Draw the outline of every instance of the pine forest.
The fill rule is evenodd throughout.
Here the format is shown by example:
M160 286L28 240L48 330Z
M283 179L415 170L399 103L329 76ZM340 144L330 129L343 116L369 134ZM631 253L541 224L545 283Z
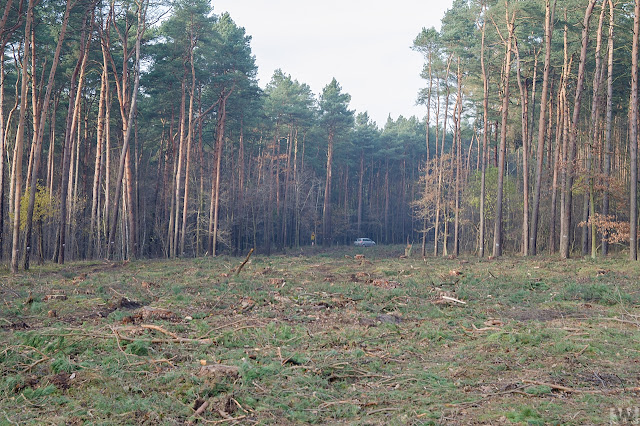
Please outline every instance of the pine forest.
M316 242L324 247L352 244L356 237L368 236L383 244L417 244L423 256L457 256L460 252L484 257L508 254L600 257L616 252L637 260L638 232L638 43L640 2L604 0L457 0L442 18L440 30L425 27L412 42L412 48L423 56L423 89L406 103L419 102L425 115L390 119L380 127L366 112L349 109L350 96L334 78L318 94L283 70L277 70L263 89L258 86L249 28L239 27L228 13L218 14L206 0L157 3L151 0L5 0L0 17L0 256L15 271L29 268L31 262L78 260L195 257L224 253L243 256L252 248L263 254L282 253Z

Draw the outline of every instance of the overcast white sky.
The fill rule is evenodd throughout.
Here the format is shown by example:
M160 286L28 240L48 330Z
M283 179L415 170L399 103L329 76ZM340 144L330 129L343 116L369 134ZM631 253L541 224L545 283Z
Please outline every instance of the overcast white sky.
M407 117L414 115L421 118L426 114L424 107L415 105L418 90L426 84L419 75L424 61L420 53L410 50L413 41L423 27L440 27L440 21L446 10L451 7L452 0L312 0L212 0L214 13L220 14L227 10L236 24L243 27L252 38L251 46L258 65L259 84L262 88L269 82L275 69L280 68L299 82L308 84L316 95L335 77L344 91L352 96L350 107L358 112L366 111L380 127L384 126L389 113L394 120L400 115Z

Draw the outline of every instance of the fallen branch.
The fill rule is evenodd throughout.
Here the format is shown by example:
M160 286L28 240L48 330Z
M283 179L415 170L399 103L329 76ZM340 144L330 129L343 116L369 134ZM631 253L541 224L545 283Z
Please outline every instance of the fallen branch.
M589 345L590 344L586 344L578 353L574 354L574 355L576 358L581 355L588 349Z
M209 407L209 402L208 400L203 403L200 406L194 413L193 416L199 416L203 414L205 410Z
M150 364L154 365L157 370L157 365L155 364L163 363L167 363L170 367L175 367L175 365L170 361L176 357L174 357L170 359L147 359L143 361L131 364L131 366L137 366L146 364Z
M226 418L221 420L212 421L206 420L204 421L208 424L220 424L232 421L237 421L243 419L244 419L248 416L245 415L242 415L242 416Z
M123 336L119 336L119 340L131 342L136 341L147 342L155 344L162 344L175 343L176 341L184 343L194 343L211 344L214 342L210 339L193 339L179 338L179 340L173 339L149 339L135 338ZM79 332L81 333L42 333L43 336L60 337L84 337L108 339L114 337L110 334L86 333Z
M562 391L568 393L578 393L589 392L587 391L581 390L568 387L567 386L559 385L551 383L541 382L530 380L523 380L523 383L528 384L530 384L538 386L546 386L554 390L557 390Z
M204 339L206 338L196 339L184 338L179 336L172 332L166 330L159 326L148 324L149 325L142 324L140 327L144 329L150 329L155 330L164 334L172 337L176 341L182 343L194 343L192 342L207 344L212 344L214 340L210 339Z
M466 304L468 303L461 300L452 297L446 296L442 296L441 295L442 299L446 300L451 301L462 304Z
M170 332L157 325L147 325L143 324L142 323L141 328L148 329L150 329L158 331L166 335L168 335L172 337L177 340L181 339L179 336L172 332Z
M243 263L237 268L236 273L236 277L240 273L242 269L248 261L254 250L254 248L251 248Z
M502 331L502 329L495 327L490 326L479 328L476 327L475 324L472 324L472 329L464 328L466 327L460 327L466 332L476 332L495 331Z
M530 380L522 380L523 383L535 385L540 386L546 386L554 390L562 391L568 393L583 393L587 394L608 393L638 392L640 392L640 387L624 388L605 389L597 390L587 390L577 389L561 385L551 383L541 382Z
M605 318L603 319L619 322L621 323L633 325L637 327L640 327L640 322L636 321L632 321L618 318L619 317L615 317L611 318Z
M202 415L209 406L210 404L208 400L202 403L195 411L192 415L185 423L185 424L189 425L193 425L197 423L199 417L203 416ZM205 419L201 418L201 419L206 421Z
M45 356L44 357L36 361L25 368L23 369L23 373L29 372L32 369L39 364L50 359L49 357Z

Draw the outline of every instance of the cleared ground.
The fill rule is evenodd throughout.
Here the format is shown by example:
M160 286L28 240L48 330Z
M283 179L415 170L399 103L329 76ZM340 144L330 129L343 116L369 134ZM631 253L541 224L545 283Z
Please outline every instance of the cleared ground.
M377 247L371 248L343 248L327 251L305 249L285 256L253 256L237 276L235 272L244 259L227 257L118 263L103 261L41 266L15 277L0 269L0 424L174 424L195 423L252 424L342 423L347 424L597 424L633 420L640 390L640 264L623 259L558 261L554 258L505 258L491 261L468 257L454 259L410 257L402 259L403 247Z

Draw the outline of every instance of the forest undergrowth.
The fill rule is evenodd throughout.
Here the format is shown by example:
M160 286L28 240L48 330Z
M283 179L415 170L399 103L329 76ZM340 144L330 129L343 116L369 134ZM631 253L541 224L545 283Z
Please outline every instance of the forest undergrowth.
M315 246L272 257L253 255L241 269L244 258L227 257L119 262L99 261L41 265L16 276L0 269L0 424L288 424L311 423L389 424L603 424L634 413L639 392L640 311L639 264L619 258L558 260L553 257L483 259L406 256L401 246L369 248L344 247L325 250Z

